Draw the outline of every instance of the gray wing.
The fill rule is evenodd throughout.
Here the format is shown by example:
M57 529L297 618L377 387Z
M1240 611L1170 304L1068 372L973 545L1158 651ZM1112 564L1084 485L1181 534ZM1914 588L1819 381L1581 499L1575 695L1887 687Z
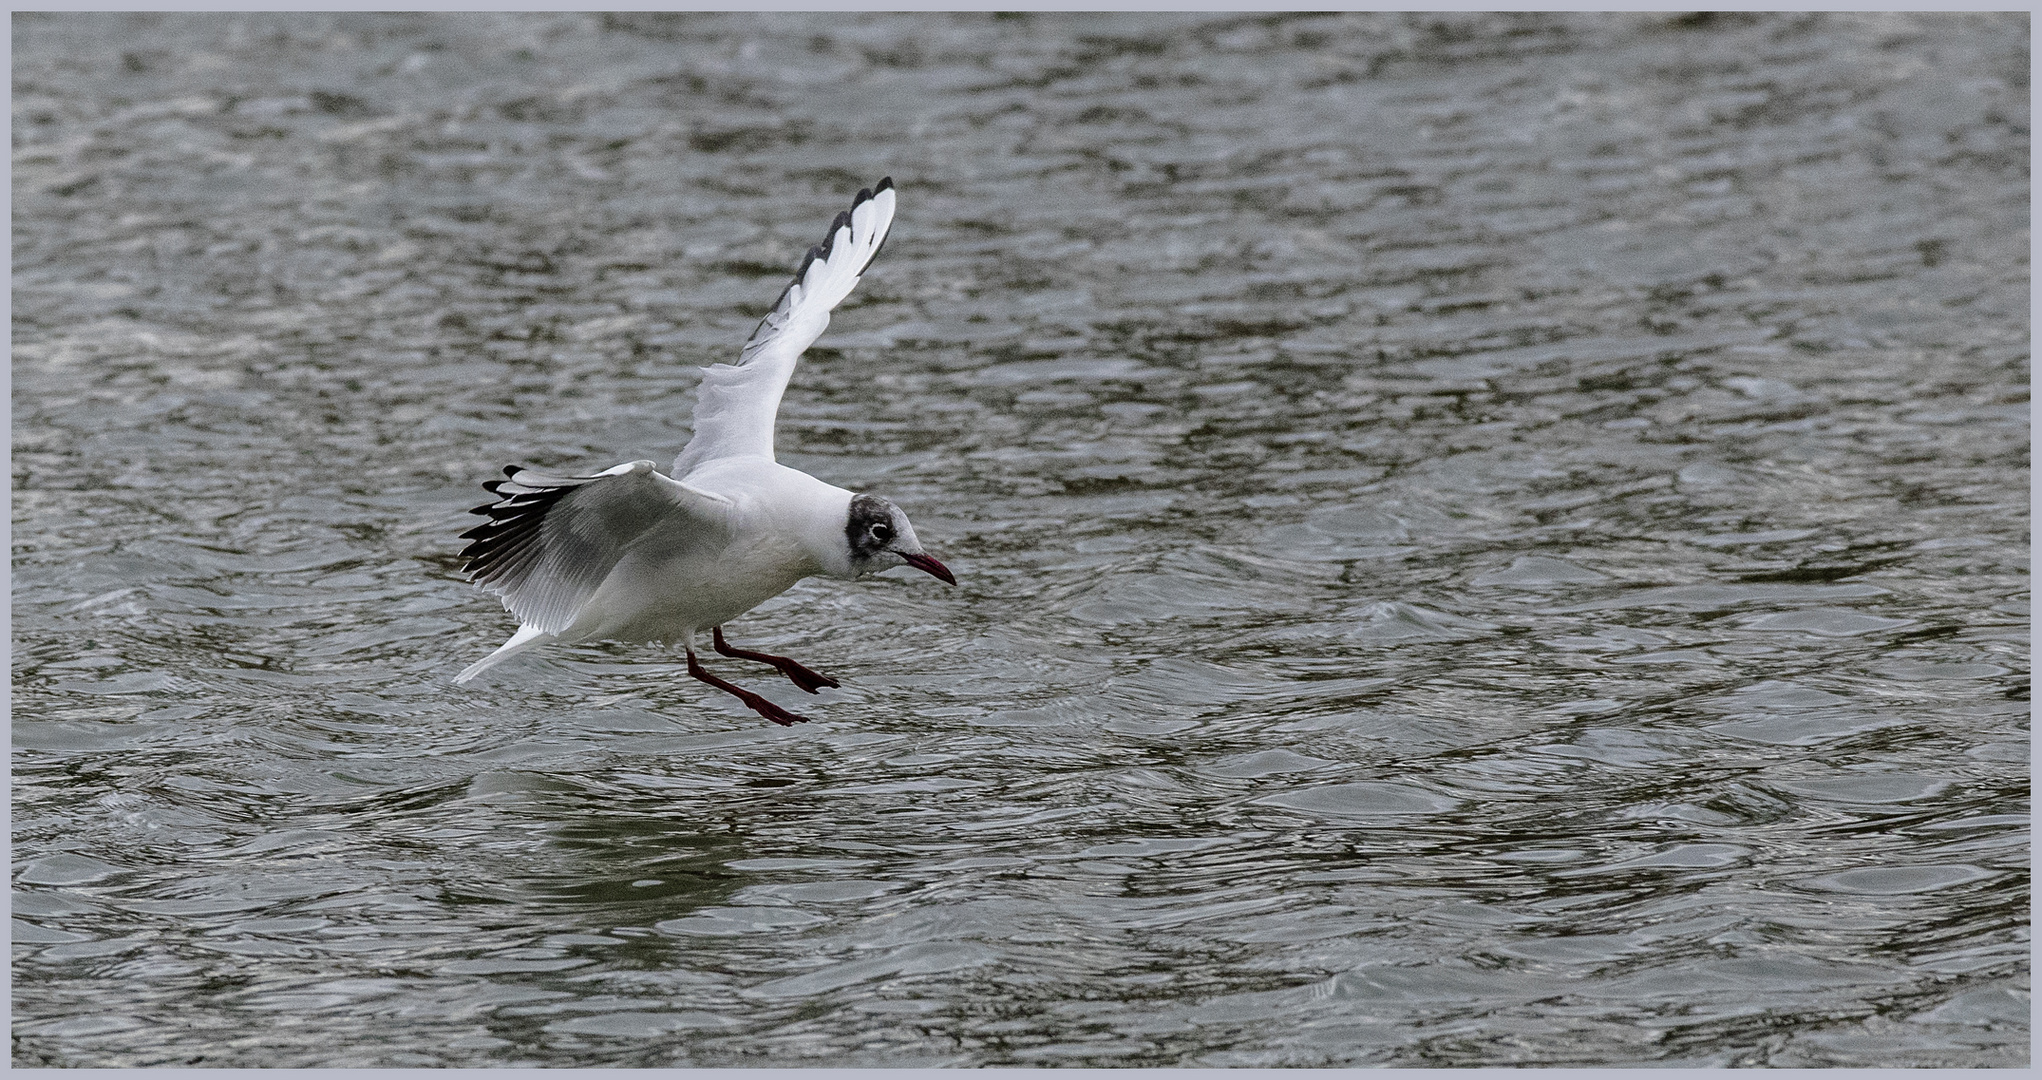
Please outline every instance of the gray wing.
M484 485L498 500L471 510L491 520L461 535L471 542L461 553L472 581L500 598L523 626L554 634L567 629L628 550L655 532L694 532L706 540L727 529L730 501L659 474L651 461L634 461L591 476L555 476L511 466L504 469L509 479Z

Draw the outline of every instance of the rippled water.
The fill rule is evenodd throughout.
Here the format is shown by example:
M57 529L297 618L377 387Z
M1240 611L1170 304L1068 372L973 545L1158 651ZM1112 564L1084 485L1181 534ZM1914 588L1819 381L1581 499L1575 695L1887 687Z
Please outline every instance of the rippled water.
M14 17L14 1061L18 1064L2022 1064L2028 1059L2027 16L358 16ZM845 682L816 700L731 660L716 668L816 718L777 730L646 645L563 648L455 689L448 677L506 637L511 620L456 573L464 512L503 463L595 469L681 445L697 366L730 356L828 216L885 173L902 189L895 237L786 396L782 457L832 482L897 498L962 586L912 576L804 585L731 626L738 643L795 655Z

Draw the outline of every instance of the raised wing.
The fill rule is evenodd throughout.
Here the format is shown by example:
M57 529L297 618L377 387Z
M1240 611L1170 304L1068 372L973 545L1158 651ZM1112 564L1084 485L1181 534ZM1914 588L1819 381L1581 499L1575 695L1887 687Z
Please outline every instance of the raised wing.
M706 541L727 529L728 500L660 475L650 460L623 464L593 476L555 476L511 466L504 469L509 479L484 485L498 500L471 510L491 520L461 535L472 542L460 554L469 560L464 570L476 584L500 597L524 627L552 634L565 630L631 546L656 529L698 533Z
M831 310L851 292L885 240L894 214L895 198L891 177L857 194L850 210L837 215L823 244L810 249L799 271L751 336L735 364L718 364L707 367L698 389L692 438L674 464L673 475L682 478L705 461L740 455L773 456L775 419L779 403L800 355L827 327Z

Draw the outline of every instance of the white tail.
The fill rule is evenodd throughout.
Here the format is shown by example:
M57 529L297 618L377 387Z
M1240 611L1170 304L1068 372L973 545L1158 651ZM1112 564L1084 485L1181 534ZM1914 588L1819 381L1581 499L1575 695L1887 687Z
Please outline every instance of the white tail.
M522 652L548 643L555 640L555 635L530 626L524 626L500 647L488 656L463 670L452 680L456 684L465 683L491 667Z

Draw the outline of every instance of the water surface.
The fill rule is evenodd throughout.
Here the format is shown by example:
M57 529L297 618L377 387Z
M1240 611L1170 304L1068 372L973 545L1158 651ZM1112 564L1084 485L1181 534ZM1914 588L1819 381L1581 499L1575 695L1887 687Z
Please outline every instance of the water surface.
M17 15L14 26L14 1063L62 1065L2019 1065L2028 1060L2027 16L790 16ZM845 684L814 699L733 660L715 669L816 718L782 731L692 680L658 647L594 644L521 660L457 689L448 680L513 628L457 571L464 511L504 463L587 470L680 448L699 365L730 357L828 217L883 174L902 189L895 236L785 397L782 458L829 481L900 501L961 587L913 575L805 584L730 626L738 644L795 655Z

